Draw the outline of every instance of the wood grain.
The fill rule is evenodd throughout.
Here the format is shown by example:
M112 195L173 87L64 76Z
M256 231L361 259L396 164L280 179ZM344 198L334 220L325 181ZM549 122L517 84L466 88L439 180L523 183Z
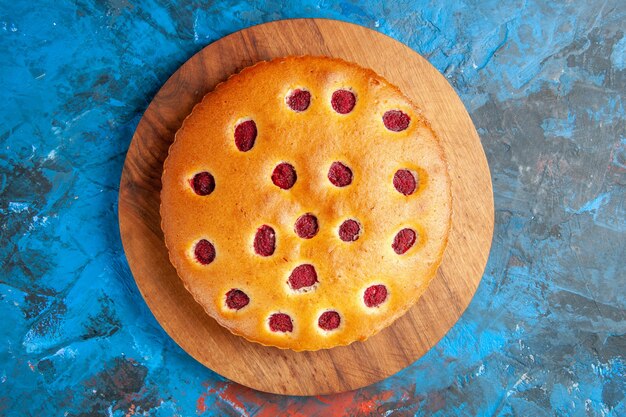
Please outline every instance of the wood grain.
M127 258L140 291L154 315L170 336L193 357L216 372L236 382L266 392L297 395L315 395L342 392L374 383L401 370L422 356L454 325L469 303L479 283L488 257L493 231L493 200L489 170L478 135L462 103L444 77L424 59L404 45L380 33L348 23L318 19L297 19L273 22L249 28L225 37L205 48L184 64L166 83L154 98L137 127L127 154L120 186L119 203L120 230ZM175 133L192 108L202 97L230 75L258 61L282 56L306 54L337 57L371 68L397 86L420 106L440 136L449 162L453 196L453 224L447 250L437 276L417 304L391 326L365 342L357 342L349 346L314 352L296 352L261 346L233 335L209 317L184 288L168 258L160 225L159 209L162 165Z

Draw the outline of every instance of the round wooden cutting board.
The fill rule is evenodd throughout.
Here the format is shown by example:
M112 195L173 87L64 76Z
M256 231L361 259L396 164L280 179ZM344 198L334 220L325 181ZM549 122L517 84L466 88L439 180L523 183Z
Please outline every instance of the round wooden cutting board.
M155 96L138 125L127 154L120 186L119 203L120 230L128 262L142 295L156 318L171 337L195 359L221 375L241 384L266 392L297 395L316 395L342 392L371 384L397 372L414 362L440 340L459 318L469 303L480 281L490 249L493 227L493 200L489 169L478 135L461 101L442 75L423 58L406 46L386 36L363 27L338 21L311 19L298 19L267 23L231 34L208 46L191 58L172 76ZM452 179L453 207L453 225L442 265L427 291L409 312L374 337L348 346L313 352L296 352L263 346L233 335L208 316L185 289L169 261L160 226L159 210L162 166L175 133L192 108L202 97L230 75L258 61L284 56L305 54L338 57L372 69L396 85L421 108L438 133L445 149Z

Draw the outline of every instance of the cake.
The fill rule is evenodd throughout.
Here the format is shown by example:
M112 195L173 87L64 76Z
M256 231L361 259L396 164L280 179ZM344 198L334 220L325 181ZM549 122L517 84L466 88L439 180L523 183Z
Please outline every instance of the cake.
M301 56L281 58L247 67L220 84L196 105L177 133L163 166L161 200L162 228L170 259L186 289L211 317L234 334L264 345L299 351L330 348L364 340L388 326L414 305L432 280L443 257L451 222L451 192L446 160L436 134L419 109L395 87L373 71L342 60L324 57Z

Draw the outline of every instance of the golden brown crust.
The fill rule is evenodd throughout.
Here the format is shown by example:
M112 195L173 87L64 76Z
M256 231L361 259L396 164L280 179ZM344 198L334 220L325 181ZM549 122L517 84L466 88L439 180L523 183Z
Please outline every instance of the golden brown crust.
M443 151L432 129L416 107L398 89L372 71L338 59L305 56L281 58L248 67L217 86L191 112L176 135L163 168L161 200L162 226L171 261L187 289L212 317L232 332L257 343L296 350L314 350L349 344L369 337L392 323L417 301L435 274L443 255L450 227L451 209L450 181ZM306 263L315 265L319 282L308 292L292 291L286 281L294 267ZM253 149L241 153L234 144L234 126L245 118L254 120L259 131ZM266 223L276 231L276 250L270 257L256 255L252 243L257 229ZM281 190L270 181L271 172L279 162L288 162L296 168L297 181L290 190ZM405 197L393 187L393 175L399 168L418 172L419 186L415 193ZM330 103L333 91L347 87L358 97L353 111L343 116L334 111ZM339 160L351 168L354 180L348 187L337 188L326 178L330 164ZM309 211L318 217L319 233L311 239L302 239L293 231L296 218ZM396 232L407 226L418 232L418 242L402 256L395 253L391 245ZM386 129L381 118L385 111L398 109L412 117L408 128L398 133ZM194 174L208 170L215 178L215 191L206 196L196 195L188 183ZM304 88L312 94L310 106L304 112L295 112L286 105L285 98L295 88ZM362 300L365 287L381 283L390 290L386 301L378 307L367 307ZM217 255L210 265L200 265L193 256L193 246L200 238L213 242ZM363 227L358 241L348 243L339 239L337 229L344 219L356 218ZM274 312L288 313L293 321L293 332L271 332L267 319ZM234 287L247 293L251 302L239 311L225 307L225 294ZM327 309L339 312L342 321L338 329L327 332L318 327L318 316Z

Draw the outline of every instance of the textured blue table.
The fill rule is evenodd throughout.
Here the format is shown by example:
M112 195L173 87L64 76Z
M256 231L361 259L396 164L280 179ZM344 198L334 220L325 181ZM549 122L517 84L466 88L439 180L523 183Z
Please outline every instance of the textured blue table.
M209 6L162 1L82 0L66 5L6 0L0 4L0 262L0 416L239 415L256 416L417 415L626 416L626 266L626 110L626 4L623 0L558 2L550 1L404 1L379 5L377 1L261 1L255 6L227 0ZM481 136L491 168L496 203L496 229L490 258L481 286L464 316L440 343L411 367L374 386L335 396L304 398L267 395L233 384L199 365L169 339L153 318L139 294L126 262L119 237L116 208L118 185L125 153L137 122L156 91L183 62L208 43L246 26L288 17L324 17L345 20L376 29L408 44L444 73L464 101Z

